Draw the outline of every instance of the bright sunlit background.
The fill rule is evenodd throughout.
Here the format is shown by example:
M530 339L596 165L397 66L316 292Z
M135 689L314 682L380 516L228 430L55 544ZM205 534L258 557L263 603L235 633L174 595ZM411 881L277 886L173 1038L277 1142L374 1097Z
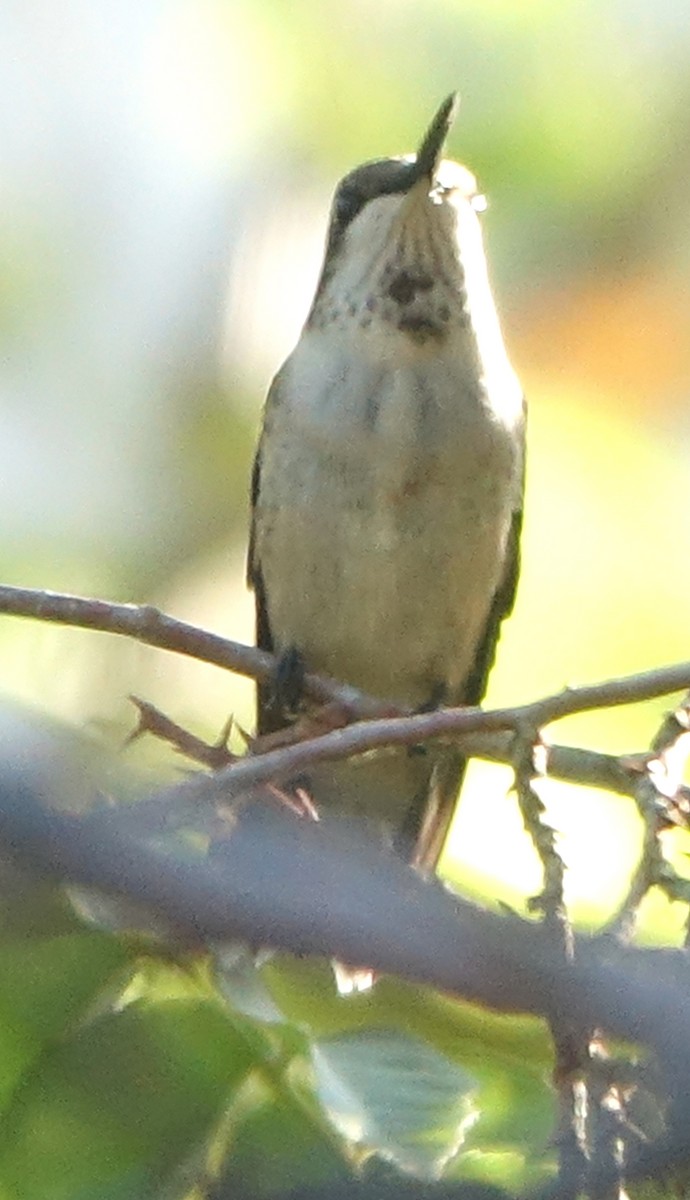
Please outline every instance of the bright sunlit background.
M248 477L259 412L269 379L297 337L315 283L330 196L337 178L365 158L411 151L443 95L458 87L463 106L448 149L476 172L491 202L484 226L507 339L531 404L524 571L516 614L504 636L489 700L514 703L574 683L687 659L687 520L690 459L690 229L687 181L690 168L690 10L684 0L535 0L525 3L448 0L236 0L62 0L30 0L0 8L0 387L0 540L4 581L149 603L243 641L252 637L252 605L243 583ZM3 691L115 742L132 726L128 692L141 694L202 735L214 735L232 710L245 725L251 721L251 689L228 675L115 639L6 618L0 622ZM583 918L614 902L625 884L639 830L630 803L549 784L551 804ZM477 767L451 846L450 872L464 865L466 882L514 903L539 880L503 770ZM579 719L553 730L554 738L621 752L644 748L665 708L660 704Z

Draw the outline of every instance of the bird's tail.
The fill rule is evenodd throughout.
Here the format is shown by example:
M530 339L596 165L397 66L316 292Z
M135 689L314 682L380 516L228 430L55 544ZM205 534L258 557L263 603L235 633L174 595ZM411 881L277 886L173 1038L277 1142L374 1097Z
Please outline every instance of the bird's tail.
M339 821L345 813L350 821L359 818L382 843L391 846L417 869L426 873L433 873L441 853L455 810L459 790L467 760L453 747L437 749L406 748L342 763L329 764L315 772L310 784L317 810L328 821L330 811L338 814ZM334 971L339 994L361 993L370 989L376 977L369 968L334 962Z

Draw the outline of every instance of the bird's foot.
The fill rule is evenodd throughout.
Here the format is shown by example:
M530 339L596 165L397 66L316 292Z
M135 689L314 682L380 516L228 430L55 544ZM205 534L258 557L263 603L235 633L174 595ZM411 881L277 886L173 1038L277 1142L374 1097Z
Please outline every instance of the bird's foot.
M275 707L285 713L288 718L293 717L297 714L302 700L306 670L304 659L302 653L295 645L286 648L279 656L273 682L273 691L272 702Z
M427 700L422 703L414 712L420 714L432 712L441 707L446 702L447 694L447 689L445 684L439 682L434 685ZM426 755L428 748L424 745L417 744L408 747L408 755L411 757Z

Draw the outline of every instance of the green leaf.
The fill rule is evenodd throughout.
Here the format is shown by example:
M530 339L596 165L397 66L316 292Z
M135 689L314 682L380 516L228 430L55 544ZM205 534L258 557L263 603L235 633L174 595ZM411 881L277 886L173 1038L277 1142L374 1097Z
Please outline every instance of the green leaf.
M25 1081L0 1128L0 1186L15 1200L126 1200L153 1195L183 1167L213 1131L228 1096L252 1067L253 1059L246 1042L215 1005L200 1001L180 1001L156 1005L136 1005L97 1019L43 1057L32 1076Z
M376 1030L315 1042L312 1052L318 1094L336 1127L349 1140L375 1151L404 1170L424 1179L435 1179L462 1145L467 1131L478 1115L474 1102L475 1081L470 1075L421 1041L395 1031Z
M81 932L60 937L36 938L0 943L0 1112L10 1102L13 1091L22 1077L40 1056L47 1042L55 1038L85 1013L115 976L119 975L127 961L126 951L115 939L99 934Z
M288 1090L261 1088L259 1097L245 1119L238 1123L233 1135L231 1155L224 1170L229 1195L232 1191L232 1184L241 1181L244 1189L258 1200L285 1193L302 1186L316 1186L351 1177L351 1173L343 1153L337 1148L335 1136L315 1104L311 1113L305 1102Z
M279 1025L285 1021L285 1017L272 998L269 988L263 980L254 955L249 947L235 943L214 946L213 957L213 975L218 989L234 1010L256 1021Z

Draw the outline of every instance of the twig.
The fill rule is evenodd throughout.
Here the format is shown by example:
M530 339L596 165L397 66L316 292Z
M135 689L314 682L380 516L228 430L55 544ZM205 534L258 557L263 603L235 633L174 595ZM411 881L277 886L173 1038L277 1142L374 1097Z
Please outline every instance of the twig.
M659 813L658 796L650 776L639 777L635 795L637 807L643 822L643 841L639 860L626 894L617 911L604 928L605 933L615 937L625 944L631 940L636 930L640 905L650 888L661 881L667 868L659 836Z
M146 845L121 830L106 829L95 835L89 820L59 810L65 799L59 781L71 796L75 772L60 766L62 747L24 727L20 718L1 727L0 796L0 837L10 858L44 876L85 886L144 905L164 919L185 941L224 941L237 937L254 944L282 947L294 953L335 954L346 961L362 961L508 1012L559 1013L567 1024L603 1025L615 1035L645 1043L657 1052L665 1089L671 1100L666 1140L657 1140L633 1165L632 1170L664 1170L671 1155L684 1160L690 1151L686 1118L690 1099L690 962L684 951L631 950L595 939L577 938L574 959L568 962L532 923L487 912L416 876L398 857L367 841L327 832L316 822L302 822L296 838L293 824L279 810L257 827L238 825L221 859L175 852L169 845ZM603 1196L618 1176L617 1163L597 1162L592 1185ZM200 796L212 781L201 775L195 783ZM607 1144L613 1148L617 1131L613 1130Z
M513 752L515 788L525 828L533 843L541 862L543 874L543 887L541 892L530 901L530 908L542 915L546 927L556 936L555 943L560 945L566 959L572 959L572 929L568 919L564 896L565 865L556 847L556 831L544 820L545 806L534 786L534 779L545 776L545 759L544 748L539 742L538 730L521 729L515 739Z
M590 1047L592 1066L588 1074L588 1085L590 1113L590 1146L591 1168L589 1172L589 1185L585 1191L592 1200L624 1200L626 1194L623 1189L625 1164L627 1144L631 1142L631 1129L625 1114L625 1089L615 1077L606 1080L606 1073L596 1069L607 1056L603 1044L594 1040Z
M231 753L227 745L233 723L231 718L225 725L216 743L210 744L204 741L169 718L154 705L131 694L130 699L138 711L138 724L126 740L125 745L129 745L148 733L172 745L178 752L210 769L215 770L222 766L226 766L237 760L237 756Z
M151 646L188 656L263 682L271 678L275 668L274 656L256 648L246 646L171 617L152 606L124 604L54 592L0 585L0 613L36 619L53 623L125 636ZM362 715L391 711L389 706L365 696L356 689L312 674L306 674L304 680L305 692L315 701L323 703L334 701Z
M674 711L667 715L652 743L652 750L663 767L667 785L664 794L674 795L680 784L687 759L690 755L690 691Z
M237 939L298 953L336 955L347 960L373 962L377 967L454 990L504 1011L546 1013L562 999L549 989L549 980L567 993L575 978L532 923L487 912L434 882L421 879L399 857L367 839L309 821L300 823L297 838L293 819L276 808L259 824L239 825L220 860L180 853L167 845L144 843L121 830L107 829L97 835L89 819L59 811L66 798L52 786L63 777L71 787L73 772L44 768L60 756L61 747L31 728L26 739L20 718L4 736L0 766L0 835L7 852L21 864L59 880L93 887L154 908L183 934L210 941ZM669 954L618 952L620 962L669 961ZM689 968L684 954L671 956L685 988ZM650 1020L666 1035L666 1014L650 1009ZM210 778L199 774L195 782L199 796L211 784ZM609 1006L614 1017L620 1010L620 995L613 990ZM626 1033L644 1038L646 1026L642 1024ZM656 982L656 968L649 968L650 985ZM571 1000L565 1000L569 1012L576 1011ZM616 962L615 951L603 961Z
M549 777L555 780L609 791L622 796L634 797L639 780L639 772L626 765L629 760L587 749L551 744L548 750ZM513 736L510 732L484 733L480 731L463 735L462 744L468 755L501 765L511 765ZM680 787L677 796L690 811L690 788ZM199 742L202 749L200 755L194 749L189 756L204 764L206 743ZM254 744L254 753L266 753L266 738ZM182 753L186 752L180 739L172 738ZM299 740L291 737L285 740L288 746ZM147 723L145 731L158 732ZM172 728L179 729L175 722L170 722ZM190 734L193 746L197 739ZM164 722L170 721L161 714ZM227 765L221 762L213 765Z
M690 750L690 733L688 729L688 708L690 696L686 696L677 709L666 716L652 742L652 752L641 761L645 771L640 774L633 795L643 822L643 842L639 860L627 892L617 912L607 924L605 932L624 942L629 942L634 934L642 901L649 890L656 885L666 892L670 899L687 900L690 889L688 881L679 876L664 856L660 834L672 818L686 758Z
M270 679L276 663L272 655L219 636L166 615L154 607L118 604L66 594L0 585L0 613L33 618L61 624L123 635L156 647L190 656L258 680ZM690 688L690 661L580 687L572 687L517 709L496 710L493 722L458 725L457 730L506 728L504 713L519 712L519 718L508 720L508 727L515 727L517 720L539 728L572 714L643 701ZM357 689L307 672L304 683L306 692L316 701L341 703L360 717L390 712L391 702L367 696ZM452 720L427 736L437 736L454 731ZM465 710L445 710L428 716L437 717Z
M297 953L335 954L346 961L362 961L507 1012L562 1013L564 1020L606 1026L614 1035L644 1042L656 1049L677 1118L666 1147L681 1156L688 1153L687 1113L690 1096L690 965L684 952L627 949L578 938L574 962L566 964L533 924L487 912L416 875L395 856L368 842L327 833L318 823L302 822L298 838L281 813L230 838L222 861L176 853L109 829L97 837L87 821L52 808L65 798L50 790L59 776L74 780L71 771L45 773L44 764L55 755L14 728L4 731L4 745L15 757L0 763L0 836L12 858L42 874L147 905L187 940L224 941L236 938Z
M515 787L524 825L540 858L543 874L542 891L530 900L530 908L541 913L547 940L566 965L572 963L574 956L574 937L566 906L564 893L565 865L556 845L556 831L546 821L544 804L534 786L535 778L544 775L545 749L540 743L538 729L523 726L516 735L513 752ZM565 1200L573 1200L580 1194L588 1163L586 1130L587 1092L583 1074L587 1062L590 1032L555 1010L549 1014L549 1026L554 1046L555 1058L553 1077L557 1097L556 1142L558 1149L558 1195Z
M445 710L396 720L361 723L285 751L288 760L244 760L233 769L248 772L239 786L265 781L281 769L288 773L325 757L342 757L395 744L413 743L436 737L462 737L462 746L471 754L501 762L510 762L510 731L523 721L537 728L576 712L645 700L690 688L690 663L683 663L580 688L572 688L520 708L487 711L467 709ZM0 585L0 612L120 635L172 652L176 652L258 680L269 679L276 666L274 656L175 619L150 606L136 606L45 591ZM549 752L549 775L583 785L604 787L622 794L633 794L632 776L615 758L579 749L555 746ZM342 705L344 719L371 717L392 711L389 704L331 680L308 674L304 682L309 695L315 701Z
M218 771L213 779L217 799L226 799L249 787L286 778L320 762L340 760L371 751L441 739L449 739L462 745L462 734L511 730L527 726L537 727L575 712L597 707L602 703L629 703L631 698L622 698L627 684L635 694L642 689L637 676L563 693L521 706L490 710L471 708L446 709L404 717L362 721L317 737L257 756L245 756L236 763ZM595 701L595 695L609 698Z
M688 899L689 887L665 858L660 833L676 816L678 805L677 795L690 742L688 730L688 704L690 697L686 696L679 708L665 718L652 742L652 753L640 757L637 785L634 796L643 824L643 843L638 863L626 895L617 912L604 931L624 944L630 943L635 932L643 899L653 886L659 886L672 899ZM627 1127L626 1104L626 1089L613 1083L607 1087L599 1087L591 1077L588 1081L591 1115L590 1119L592 1144L589 1194L593 1200L617 1200L623 1193L623 1170L628 1149L624 1135ZM608 1180L602 1187L597 1186L596 1178Z

